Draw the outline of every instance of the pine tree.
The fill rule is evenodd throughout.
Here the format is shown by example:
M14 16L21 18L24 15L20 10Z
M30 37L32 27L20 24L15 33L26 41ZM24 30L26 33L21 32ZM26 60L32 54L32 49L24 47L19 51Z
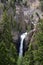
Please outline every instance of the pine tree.
M17 61L17 55L18 57L15 45L12 40L11 29L11 22L9 16L7 15L7 11L5 11L3 15L3 19L1 25L3 25L3 33L2 31L1 35L0 39L1 37L0 44L0 65L16 65Z
M25 55L23 59L22 65L43 65L43 20L40 19L39 21L39 25L37 25L38 29L38 30L34 38L34 42L30 43L29 48ZM34 47L34 45L35 45L35 46ZM35 48L35 49L34 50L34 48Z

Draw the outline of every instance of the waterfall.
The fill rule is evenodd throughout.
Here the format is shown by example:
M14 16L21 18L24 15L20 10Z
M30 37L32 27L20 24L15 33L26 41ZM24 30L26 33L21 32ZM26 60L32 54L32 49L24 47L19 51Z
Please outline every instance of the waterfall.
M23 42L26 36L27 36L27 32L23 33L20 37L21 39L20 46L19 53L19 57L22 57L23 53Z

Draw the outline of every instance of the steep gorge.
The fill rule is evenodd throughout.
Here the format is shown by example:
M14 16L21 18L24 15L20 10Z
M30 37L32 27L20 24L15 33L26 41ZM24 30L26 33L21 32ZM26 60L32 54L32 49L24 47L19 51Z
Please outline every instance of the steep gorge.
M18 2L18 0L6 0L6 3L5 0L3 0L3 2L0 0L0 4L1 2L0 7L0 52L1 50L0 54L1 53L0 57L1 57L0 61L1 65L4 63L4 65L33 65L31 64L35 65L34 62L35 64L36 62L36 65L39 65L41 64L37 64L38 62L39 56L38 57L38 59L37 58L36 60L37 56L36 58L38 51L39 53L39 49L41 52L40 48L43 49L41 47L43 46L39 47L38 44L34 44L37 43L39 43L41 40L41 43L43 43L43 39L42 41L43 37L40 35L43 35L42 32L43 27L42 27L43 25L43 12L41 11L40 6L39 0L26 0L26 1L25 0L21 1ZM38 35L37 34L39 31L39 38L40 36L39 40L37 39L36 41L36 39ZM37 26L40 25L40 27ZM4 58L4 60L1 59ZM41 20L42 22L39 21ZM40 30L41 27L42 29ZM24 1L25 1L24 3L23 1ZM36 3L37 3L36 5L35 3ZM35 5L34 7L34 3ZM41 23L42 23L41 25L40 23ZM36 56L35 54L36 52Z

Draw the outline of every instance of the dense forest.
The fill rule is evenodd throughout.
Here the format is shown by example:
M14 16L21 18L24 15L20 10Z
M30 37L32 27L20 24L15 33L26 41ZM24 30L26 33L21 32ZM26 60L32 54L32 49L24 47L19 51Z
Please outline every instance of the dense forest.
M29 8L33 6L30 6L31 2L32 1L34 1L31 3L34 3L35 0L5 0L0 0L0 65L43 65L43 0L39 0L40 4L39 2L40 5L36 8L34 9L36 10L33 10L34 8L32 10L32 15L30 12L27 16L25 13L25 16L23 12L25 8L27 8L26 12L28 9ZM17 44L20 44L19 40L20 42L20 38L19 38L22 33L26 32L27 31L29 33L25 39L24 41L25 45L24 43L24 48L23 52L24 52L22 57L20 59L19 56L19 45ZM29 9L30 10L31 12L31 9ZM34 14L35 11L35 16ZM28 19L28 23L27 21ZM32 33L31 31L32 29ZM30 30L30 34L29 32ZM33 30L34 29L36 30Z

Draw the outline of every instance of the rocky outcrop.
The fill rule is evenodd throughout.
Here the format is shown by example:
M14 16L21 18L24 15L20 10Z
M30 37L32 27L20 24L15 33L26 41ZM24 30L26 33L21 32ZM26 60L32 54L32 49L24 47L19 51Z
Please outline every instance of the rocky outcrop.
M25 32L28 31L27 28L28 26L30 26L30 29L29 32L28 32L29 34L27 36L24 40L23 44L24 44L24 47L23 48L25 49L23 50L25 52L28 49L28 46L29 45L33 35L35 31L36 25L35 25L38 21L39 18L42 18L42 13L39 11L39 9L36 8L39 6L37 4L38 2L37 0L30 0L29 1L27 0L27 5L28 5L28 7L25 6L23 4L21 5L21 4L18 4L16 2L15 7L16 7L16 12L14 16L14 11L13 8L11 6L8 8L7 13L8 15L12 15L12 20L11 21L13 23L13 22L15 23L14 21L16 21L17 24L16 24L16 27L12 27L11 31L12 39L15 45L15 43L18 50L17 51L19 52L20 41L22 40L20 39L20 35ZM1 15L3 14L3 9L0 9L0 21L1 21ZM2 32L3 29L3 26L0 26L0 32ZM2 3L5 4L4 6L6 5L7 6L8 3L7 4L4 3ZM37 11L38 15L36 14ZM34 5L34 4L36 4ZM29 5L31 5L29 6ZM34 16L32 17L32 16ZM15 30L15 29L17 29ZM2 0L3 1L3 0ZM4 1L5 1L5 0ZM29 4L30 3L30 4Z
M11 32L13 41L15 43L17 43L18 39L20 35L18 31L14 32Z

